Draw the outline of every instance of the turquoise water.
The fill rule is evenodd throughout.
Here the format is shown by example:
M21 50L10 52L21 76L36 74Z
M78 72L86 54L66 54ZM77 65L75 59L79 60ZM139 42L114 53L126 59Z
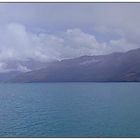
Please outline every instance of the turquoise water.
M28 84L0 84L0 137L140 137L140 83L39 83L32 83Z

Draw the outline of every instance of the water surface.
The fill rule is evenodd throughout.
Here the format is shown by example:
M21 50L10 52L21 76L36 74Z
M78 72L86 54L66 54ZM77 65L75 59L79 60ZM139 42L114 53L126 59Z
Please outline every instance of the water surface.
M27 84L0 84L0 137L140 137L140 83L29 83Z

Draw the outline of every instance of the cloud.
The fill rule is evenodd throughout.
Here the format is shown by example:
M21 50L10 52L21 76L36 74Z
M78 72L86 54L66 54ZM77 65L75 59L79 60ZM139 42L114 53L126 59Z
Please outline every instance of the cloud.
M124 38L122 38L118 40L111 40L109 44L110 45L110 49L111 47L113 51L116 52L125 52L130 50L139 48L139 45L137 44L135 44Z
M0 37L0 72L7 72L11 71L16 70L24 72L31 71L27 67L20 64L16 67L14 69L12 68L8 68L6 62L11 61L25 61L31 59L35 60L36 61L46 62L55 60L59 60L78 57L86 55L99 55L108 54L114 52L125 52L129 50L134 49L139 47L138 42L136 42L132 39L131 41L126 35L121 34L119 39L110 40L109 42L99 42L94 34L86 32L83 31L79 28L68 29L57 34L53 34L41 31L40 33L33 32L26 28L26 26L22 24L12 22L12 23L1 25L0 28L1 32ZM108 30L104 30L102 31L106 31Z
M22 72L27 72L31 71L31 70L27 68L27 67L20 64L18 64L18 66L16 70Z
M120 39L116 40L110 40L110 42L109 43L105 42L101 43L96 39L95 35L85 32L78 28L71 29L67 29L66 31L61 32L57 35L48 33L40 32L42 33L34 33L28 30L27 30L26 26L18 23L10 23L0 27L1 32L0 37L0 61L9 60L25 60L32 59L40 61L51 61L57 59L59 60L67 58L72 58L81 56L86 55L97 55L106 54L119 51L126 51L138 47L138 45L131 42L122 36Z
M67 58L72 58L81 56L86 55L97 55L108 54L114 52L125 52L129 50L138 48L140 43L139 37L140 35L140 27L139 29L140 21L139 15L140 13L140 3L86 3L82 4L78 3L37 3L1 3L0 6L0 59L0 72L14 70L8 67L6 61L12 60L23 61L30 59L41 61L45 62L55 60L61 60ZM29 71L26 67L19 65L15 69Z

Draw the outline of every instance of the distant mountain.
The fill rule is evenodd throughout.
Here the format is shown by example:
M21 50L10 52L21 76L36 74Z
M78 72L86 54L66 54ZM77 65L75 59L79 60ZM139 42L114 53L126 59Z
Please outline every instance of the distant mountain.
M10 60L3 62L7 64L6 69L10 69L12 71L19 71L24 72L36 70L46 67L51 63L53 62L41 62L36 60L30 59L26 60L22 61L24 60L21 61L17 60L12 60L8 61Z
M0 82L5 82L10 80L8 79L12 79L18 75L22 73L18 71L10 71L12 72L4 73L0 73Z
M33 70L33 71L20 74L14 78L11 79L10 82L102 82L133 81L140 81L140 49L135 49L137 50L132 50L125 53L113 53L108 55L92 56L83 56L78 58L70 59L66 59L64 60L51 63L50 65L44 68L42 68L38 70Z
M36 60L30 59L22 61L13 60L3 61L4 66L2 71L0 68L0 82L2 82L9 81L9 80L14 78L14 77L26 72L32 71L44 68L49 66L52 62L41 62Z

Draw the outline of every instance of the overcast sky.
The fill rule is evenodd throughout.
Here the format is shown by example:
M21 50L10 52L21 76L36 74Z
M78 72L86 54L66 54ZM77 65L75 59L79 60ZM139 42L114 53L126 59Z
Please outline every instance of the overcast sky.
M0 62L7 60L26 60L30 58L37 60L44 61L48 61L56 59L62 60L61 59L77 57L84 55L95 55L108 54L114 52L123 52L140 47L140 3L19 3L0 3Z

